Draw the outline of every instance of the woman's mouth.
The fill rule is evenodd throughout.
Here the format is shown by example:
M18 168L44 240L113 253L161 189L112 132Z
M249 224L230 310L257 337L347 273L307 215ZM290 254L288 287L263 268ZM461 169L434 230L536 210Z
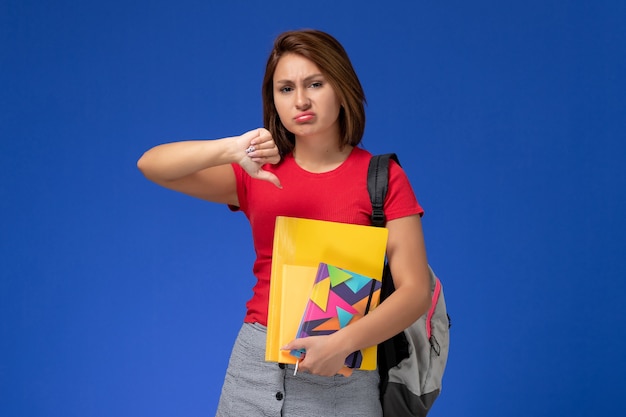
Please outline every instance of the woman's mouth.
M315 117L315 113L313 112L304 112L299 114L294 117L294 121L297 123L305 123L310 121Z

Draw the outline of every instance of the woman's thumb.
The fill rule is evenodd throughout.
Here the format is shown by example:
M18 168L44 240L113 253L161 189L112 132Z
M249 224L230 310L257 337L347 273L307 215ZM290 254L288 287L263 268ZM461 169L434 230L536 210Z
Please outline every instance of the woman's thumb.
M278 188L281 189L283 188L280 182L280 181L276 175L270 172L261 169L258 173L257 178L258 179L267 181L273 184Z

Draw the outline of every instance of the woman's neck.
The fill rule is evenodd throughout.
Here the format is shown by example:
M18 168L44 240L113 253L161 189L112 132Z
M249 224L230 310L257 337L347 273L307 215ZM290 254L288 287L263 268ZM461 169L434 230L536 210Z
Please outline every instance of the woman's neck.
M293 155L296 162L301 168L307 171L315 173L321 173L331 171L340 166L349 156L354 146L347 145L340 149L338 141L326 142L305 140L297 140L293 151Z

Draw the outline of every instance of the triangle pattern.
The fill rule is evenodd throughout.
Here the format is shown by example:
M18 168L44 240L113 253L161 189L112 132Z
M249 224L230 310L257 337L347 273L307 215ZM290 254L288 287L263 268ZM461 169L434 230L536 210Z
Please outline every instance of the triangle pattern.
M348 325L353 316L353 314L352 314L338 306L336 308L338 320L339 320L340 327L343 328Z
M312 330L316 332L323 331L336 331L340 329L341 328L338 317L333 317L321 323Z
M332 291L330 291L329 296L327 312L331 311L336 312L336 308L338 307L347 312L351 314L358 314L358 311L349 303L338 295Z
M359 315L363 316L361 312L364 312L367 305L367 304L369 297L365 297L353 305L353 306L357 311L358 309Z
M371 278L358 274L353 274L353 276L345 282L346 285L355 293L356 293L371 282Z
M330 277L331 282L331 286L334 287L352 278L352 274L351 274L331 265L328 265L328 269Z
M331 334L362 318L369 303L372 308L379 304L381 281L323 263L320 263L315 281L311 288L309 297L297 337L303 337L327 335ZM346 358L345 364L350 367L359 368L363 360L363 351L355 351Z
M322 311L326 311L330 288L330 284L331 282L329 278L325 278L313 286L310 298L312 302L316 304Z

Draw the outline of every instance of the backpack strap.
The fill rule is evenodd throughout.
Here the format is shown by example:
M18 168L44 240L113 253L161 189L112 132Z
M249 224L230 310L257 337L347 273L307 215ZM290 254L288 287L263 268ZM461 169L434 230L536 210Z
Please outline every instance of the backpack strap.
M383 208L386 195L388 190L389 172L389 160L392 159L399 164L398 156L394 153L378 155L371 157L368 172L367 185L372 207L372 216L371 214L372 225L379 227L383 227L386 223L386 219Z
M399 164L398 156L394 153L379 155L373 156L369 165L367 181L367 186L372 206L372 210L371 221L373 226L384 227L386 223L386 217L384 213L384 204L386 195L388 190L389 172L389 162L391 158ZM377 362L382 392L384 393L388 380L388 370L397 365L400 361L409 356L409 345L404 332L400 332L399 334L379 344L377 352ZM383 273L380 300L382 302L395 291L393 280L388 263L385 263Z

